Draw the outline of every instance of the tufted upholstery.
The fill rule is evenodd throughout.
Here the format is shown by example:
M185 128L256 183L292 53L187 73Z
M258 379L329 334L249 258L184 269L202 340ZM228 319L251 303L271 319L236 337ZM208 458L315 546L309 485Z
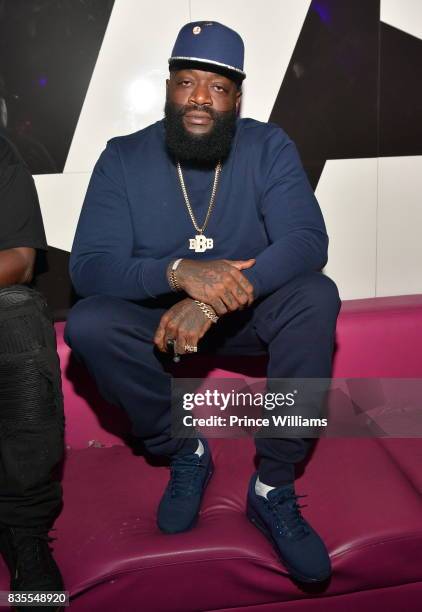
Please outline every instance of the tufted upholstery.
M189 533L169 536L160 533L155 524L155 509L168 477L166 466L150 464L127 447L121 438L128 432L128 422L118 410L103 403L83 369L70 360L69 351L63 341L63 323L57 323L56 330L62 367L67 421L67 450L63 473L64 509L57 522L56 555L72 598L71 610L93 612L179 612L241 610L269 612L369 612L378 609L388 612L421 610L422 594L422 439L371 439L335 438L318 440L310 461L298 468L297 493L306 493L304 513L327 542L334 570L330 584L323 591L316 586L303 591L288 578L270 545L246 519L244 509L247 483L254 466L254 450L251 440L210 440L217 470L206 492L198 526ZM334 373L335 377L422 377L422 295L344 301L338 323ZM234 376L241 361L251 376L264 376L266 359L219 358L218 363L208 360L209 376ZM7 571L0 565L0 589L7 589Z

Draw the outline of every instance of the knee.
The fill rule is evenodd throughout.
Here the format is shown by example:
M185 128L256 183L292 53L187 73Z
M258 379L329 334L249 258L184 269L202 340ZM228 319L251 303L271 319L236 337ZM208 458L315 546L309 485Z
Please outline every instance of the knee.
M52 327L51 317L45 300L42 295L32 288L22 285L15 285L0 289L0 353L21 353L33 351L45 346L47 335L47 327Z
M2 396L5 400L5 408L2 412L3 427L8 431L16 427L46 425L46 423L63 426L60 366L56 351L55 333L45 299L37 290L24 286L16 285L0 290L0 364L4 378Z
M332 316L336 318L339 312L341 305L341 301L336 283L329 277L320 272L313 272L304 276L300 285L300 291L308 306L317 311L319 316Z
M33 307L33 308L46 307L45 299L35 290L25 285L13 285L0 289L0 311L3 315L8 312L15 316L16 312L16 309L23 307L26 309Z
M101 348L101 343L104 343L109 329L113 312L112 298L105 296L92 296L81 300L72 308L68 315L64 336L66 343L75 351L83 351L85 347L97 350Z

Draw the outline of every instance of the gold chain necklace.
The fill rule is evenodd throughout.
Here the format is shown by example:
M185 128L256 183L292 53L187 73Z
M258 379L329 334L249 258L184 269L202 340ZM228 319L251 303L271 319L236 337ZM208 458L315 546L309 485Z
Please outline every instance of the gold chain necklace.
M215 202L215 198L222 166L220 161L218 161L215 170L215 174L213 186L208 209L204 223L202 227L198 226L191 207L181 168L180 162L177 162L177 168L180 184L186 205L191 219L195 229L198 233L195 237L189 239L189 249L193 249L197 252L204 252L205 250L213 248L213 238L207 238L203 233L206 227Z

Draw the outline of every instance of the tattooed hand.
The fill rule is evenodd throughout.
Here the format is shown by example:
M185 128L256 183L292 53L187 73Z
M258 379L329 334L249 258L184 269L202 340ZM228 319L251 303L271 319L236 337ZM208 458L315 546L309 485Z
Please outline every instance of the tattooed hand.
M230 260L224 259L218 260L198 261L184 258L177 267L176 272L177 281L181 288L192 298L203 302L211 306L219 316L231 311L239 310L251 305L254 299L252 285L240 270L252 267L255 263L255 259L243 260Z
M166 342L170 338L176 339L175 350L178 354L182 354L186 352L184 348L186 344L197 346L199 339L203 337L213 323L203 312L197 304L190 298L185 298L174 305L168 310L162 316L154 337L154 342L159 350L163 352L167 352Z

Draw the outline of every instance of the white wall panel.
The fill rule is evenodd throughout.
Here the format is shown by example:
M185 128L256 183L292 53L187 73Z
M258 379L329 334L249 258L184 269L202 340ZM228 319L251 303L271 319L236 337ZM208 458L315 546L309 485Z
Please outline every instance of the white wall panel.
M381 0L381 8L380 17L381 21L412 35L422 39L422 0Z
M375 296L376 264L376 220L377 198L377 159L350 159L348 160L330 160L326 163L316 191L316 195L322 210L330 239L329 248L329 261L324 270L337 284L342 299L351 299Z
M421 237L422 219L422 155L412 157L402 157L380 158L379 163L379 201L378 224L378 258L377 295L383 296L418 293L422 293L422 241Z
M308 10L311 0L266 0L265 5L249 0L215 0L207 4L194 0L157 0L152 3L145 0L116 0L82 110L63 174L35 176L50 245L70 251L80 210L93 165L110 137L141 129L162 117L168 68L167 60L179 28L189 20L205 19L218 20L237 30L244 38L246 50L245 67L248 76L245 82L242 114L267 122ZM419 229L422 224L422 157L407 158L331 160L327 161L316 192L325 218L330 239L329 262L325 270L337 282L343 299L418 292L422 292L422 250ZM381 0L381 20L422 39L422 0ZM380 169L379 185L377 189L378 165ZM377 229L377 204L379 213L379 225Z
M53 247L68 251L70 252L80 212L90 177L90 173L76 173L74 174L54 174L34 176L41 207L48 244Z
M245 45L245 71L247 75L243 88L242 115L263 121L268 121L272 109L298 38L310 4L310 0L267 0L263 3L249 0L214 0L210 3L205 3L200 0L191 0L191 20L216 20L236 30L243 38Z
M178 31L189 19L189 0L155 0L151 2L144 0L116 0L87 93L67 160L64 172L79 172L90 171L109 138L138 130L162 118L165 99L165 80L168 76L168 60Z

